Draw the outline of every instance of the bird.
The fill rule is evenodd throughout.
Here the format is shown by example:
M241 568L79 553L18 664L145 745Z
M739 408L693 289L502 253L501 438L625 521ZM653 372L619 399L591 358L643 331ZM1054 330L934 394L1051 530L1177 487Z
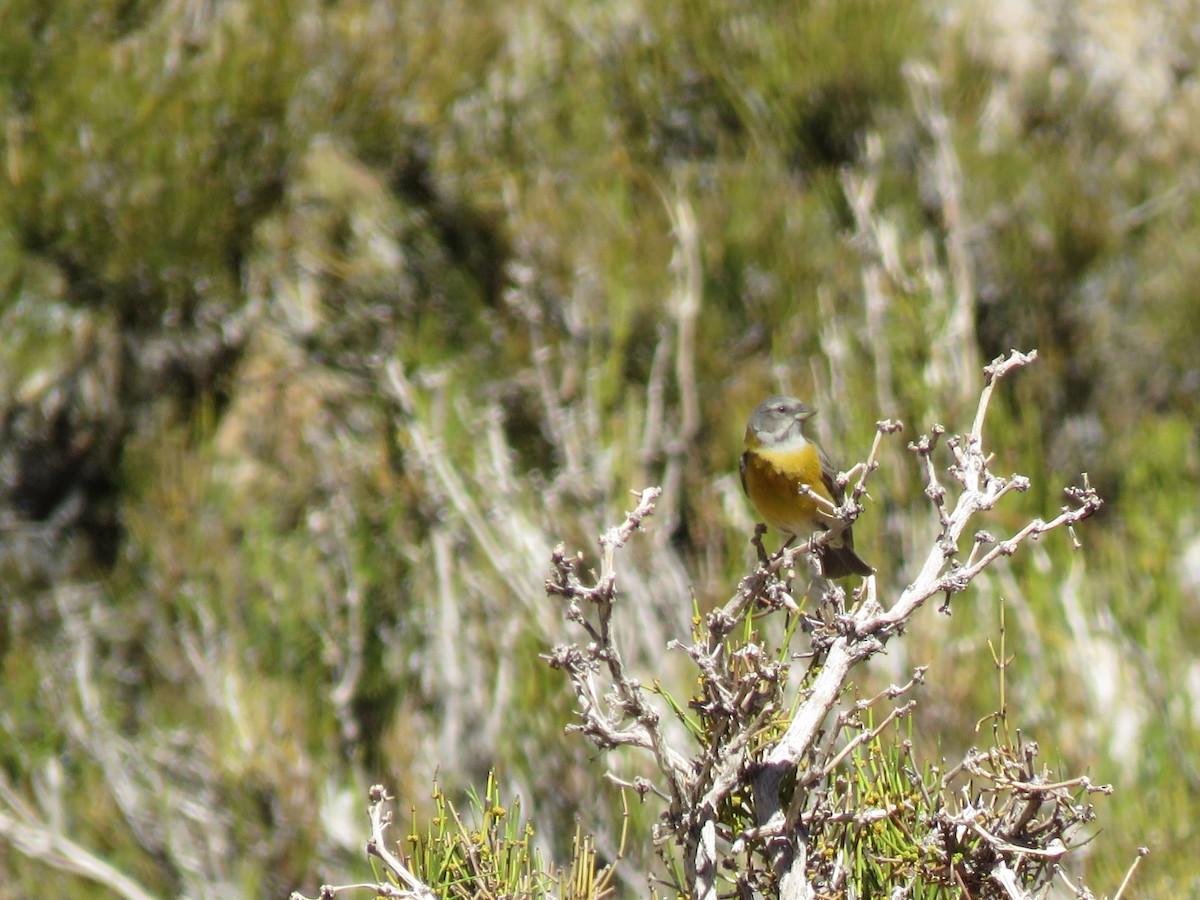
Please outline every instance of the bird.
M819 532L834 532L827 543L813 549L823 576L831 580L852 575L868 576L876 571L855 552L851 527L841 522L828 506L803 491L804 484L817 496L835 506L843 502L844 490L836 481L836 470L823 450L805 434L805 425L818 411L793 396L774 396L763 401L750 416L745 433L745 445L739 467L743 490L765 522L783 532L802 539Z

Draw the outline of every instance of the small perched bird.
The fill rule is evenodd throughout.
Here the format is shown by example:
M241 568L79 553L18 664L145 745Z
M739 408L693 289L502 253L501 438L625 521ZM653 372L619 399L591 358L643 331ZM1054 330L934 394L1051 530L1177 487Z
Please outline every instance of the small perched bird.
M843 501L844 491L836 482L836 470L822 449L805 435L804 426L817 411L794 397L776 396L763 401L751 415L745 433L745 449L739 462L743 489L766 523L783 532L805 539L817 532L836 530L829 543L814 550L824 577L834 579L854 574L864 576L876 571L855 553L851 528L842 524L827 506L802 492L801 485L808 485L812 493L837 506Z

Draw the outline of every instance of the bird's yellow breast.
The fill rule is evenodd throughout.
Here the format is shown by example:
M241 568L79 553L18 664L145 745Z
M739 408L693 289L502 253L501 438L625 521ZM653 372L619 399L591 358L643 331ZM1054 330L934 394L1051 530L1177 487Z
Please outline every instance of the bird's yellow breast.
M822 479L820 458L815 445L807 443L801 448L776 451L760 447L747 450L744 457L743 480L747 494L767 524L786 532L802 536L828 527L831 518L821 510L816 501L800 493L800 486L807 483L816 494L832 501Z

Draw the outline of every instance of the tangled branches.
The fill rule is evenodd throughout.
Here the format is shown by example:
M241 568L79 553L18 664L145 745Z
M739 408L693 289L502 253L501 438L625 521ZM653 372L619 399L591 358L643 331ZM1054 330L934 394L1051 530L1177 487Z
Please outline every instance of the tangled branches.
M677 890L697 900L713 900L722 895L804 898L843 896L852 880L857 890L910 891L917 882L965 888L970 896L1022 897L1052 876L1079 826L1091 819L1090 793L1109 790L1081 778L1056 781L1036 764L1036 745L997 731L997 747L970 755L944 774L918 765L909 744L884 736L890 726L910 713L926 671L917 667L908 681L838 710L856 668L883 649L931 597L961 594L984 569L1044 533L1074 526L1102 505L1085 478L1054 518L1032 520L1002 540L977 531L964 558L959 544L973 521L1013 492L1028 490L1028 478L998 476L984 444L984 423L995 382L1037 358L1016 351L984 368L985 382L969 432L950 436L938 425L912 444L939 529L915 579L888 602L871 576L849 596L837 585L826 583L817 608L806 614L790 592L790 575L797 559L822 537L769 557L760 550L760 561L723 606L698 619L689 642L672 642L671 647L686 654L697 672L699 689L686 708L657 688L651 692L626 668L612 625L622 605L614 556L653 512L659 489L643 490L636 508L602 537L602 568L593 581L581 577L582 556L555 549L546 591L564 602L566 618L584 631L589 642L559 645L549 656L550 664L566 673L578 700L578 730L603 752L626 746L650 753L656 775L619 783L666 802L657 840ZM896 422L880 422L870 457L846 477L853 486L836 514L848 525L858 516L881 441L900 429ZM808 635L807 653L768 649L754 623L757 616L787 616L789 641L799 628ZM659 693L692 740L686 749L672 745L651 693ZM682 872L671 865L670 847L678 847ZM939 472L940 449L949 451L950 464Z

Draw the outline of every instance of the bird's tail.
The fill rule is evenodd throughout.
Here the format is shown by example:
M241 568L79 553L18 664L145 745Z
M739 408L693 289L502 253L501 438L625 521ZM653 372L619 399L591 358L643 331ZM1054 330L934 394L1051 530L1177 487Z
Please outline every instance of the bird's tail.
M823 576L828 579L836 579L853 575L866 576L874 574L876 570L857 555L852 546L848 542L842 546L838 547L826 545L819 549L819 558Z

